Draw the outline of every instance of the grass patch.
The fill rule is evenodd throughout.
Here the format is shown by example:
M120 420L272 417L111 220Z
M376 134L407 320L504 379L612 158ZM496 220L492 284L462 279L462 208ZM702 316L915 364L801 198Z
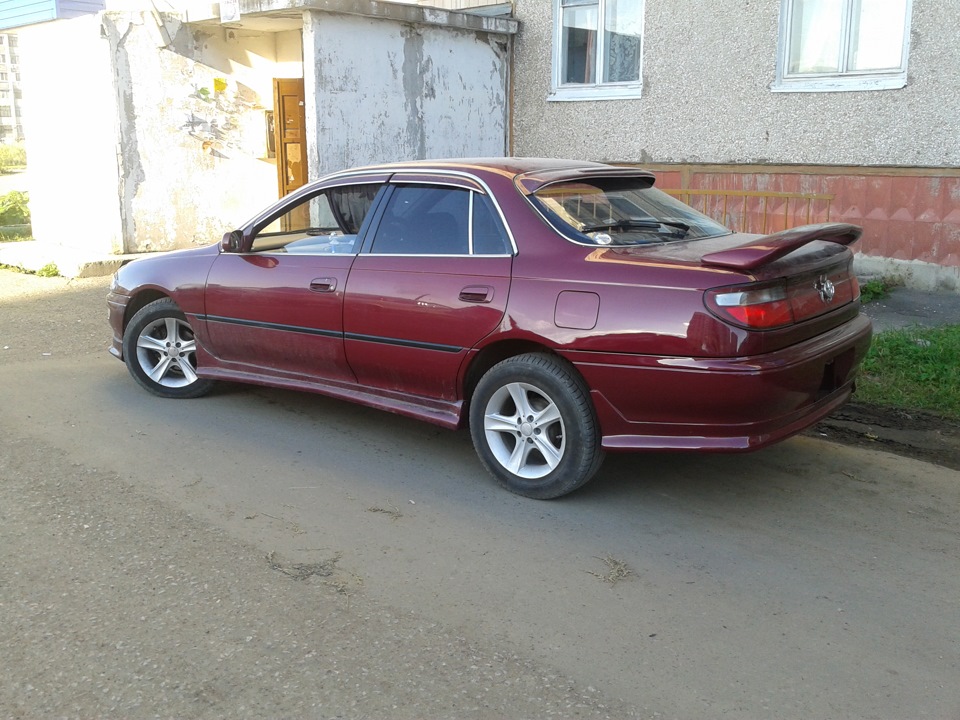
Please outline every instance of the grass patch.
M860 285L860 300L863 305L886 297L891 289L903 285L902 279L897 277L886 277L874 278Z
M6 270L24 274L32 274L41 277L56 277L60 275L59 269L55 263L52 262L47 264L35 271L29 270L21 266L17 265L0 264L0 270Z
M35 274L41 277L56 277L60 275L57 265L55 263L51 262L38 269Z
M863 401L906 409L931 411L950 418L960 419L960 324L938 328L917 328L884 332L875 336L870 350L862 366L857 385L857 398Z
M24 230L19 232L7 230L0 228L0 243L13 242L22 242L34 240L29 227L27 225Z

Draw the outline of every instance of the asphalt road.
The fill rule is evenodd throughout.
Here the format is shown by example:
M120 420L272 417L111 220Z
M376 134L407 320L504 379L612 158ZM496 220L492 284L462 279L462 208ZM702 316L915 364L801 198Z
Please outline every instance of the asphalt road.
M960 718L960 472L803 436L750 456L611 455L595 480L573 496L549 503L523 499L500 490L475 459L468 437L318 396L230 385L199 401L164 401L145 394L106 351L105 280L43 279L0 272L0 717L623 718Z

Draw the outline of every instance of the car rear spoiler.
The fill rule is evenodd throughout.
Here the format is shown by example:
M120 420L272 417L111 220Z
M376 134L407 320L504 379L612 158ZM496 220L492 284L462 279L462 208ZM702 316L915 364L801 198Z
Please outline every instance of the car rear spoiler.
M744 270L752 270L774 261L807 244L816 241L832 242L842 245L850 245L862 236L862 228L854 225L842 223L823 223L792 228L774 234L761 237L742 245L705 255L701 259L701 263L705 265Z
M524 195L531 195L541 189L550 185L563 182L572 183L612 178L633 180L643 187L649 187L654 184L655 176L650 172L635 166L613 166L590 165L580 168L573 167L553 168L532 171L518 175L515 179L515 183Z

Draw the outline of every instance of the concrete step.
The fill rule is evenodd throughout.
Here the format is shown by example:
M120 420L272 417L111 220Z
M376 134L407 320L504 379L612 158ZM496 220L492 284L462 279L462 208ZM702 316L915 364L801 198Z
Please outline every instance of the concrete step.
M66 277L94 277L110 275L127 262L145 254L126 254L122 255L98 254L83 250L40 241L24 241L20 242L0 242L0 264L19 268L31 272L36 272L51 264L55 265L59 275Z

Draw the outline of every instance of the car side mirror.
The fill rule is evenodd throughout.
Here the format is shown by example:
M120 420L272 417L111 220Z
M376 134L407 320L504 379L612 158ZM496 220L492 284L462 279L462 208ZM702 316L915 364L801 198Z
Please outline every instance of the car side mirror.
M221 243L221 250L224 252L240 252L243 235L239 230L234 230L224 234Z

